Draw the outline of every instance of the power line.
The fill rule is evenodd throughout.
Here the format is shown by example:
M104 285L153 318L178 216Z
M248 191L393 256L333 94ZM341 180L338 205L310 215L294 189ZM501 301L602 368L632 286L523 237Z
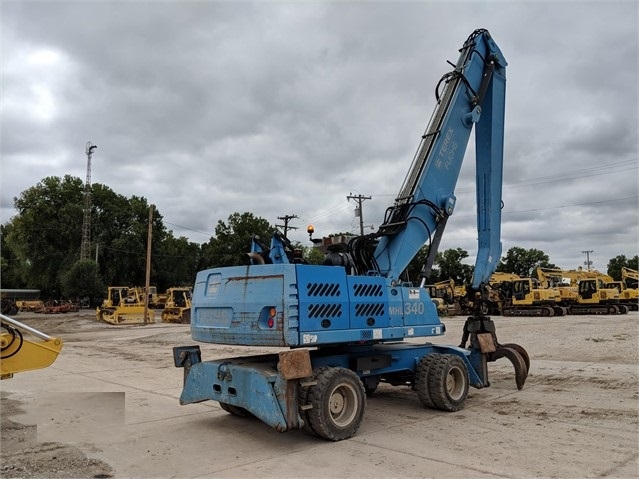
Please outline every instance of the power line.
M363 216L362 205L363 201L368 200L373 198L370 196L364 196L360 194L355 196L349 193L346 200L355 199L358 203L356 210L355 217L359 217L360 231L360 235L364 237L364 231Z
M610 174L637 169L637 159L631 159L614 163L591 167L583 169L530 178L517 183L504 184L502 188L533 186L561 181L565 181L585 177ZM303 218L297 218L310 223L319 224L323 224L323 219L336 214L344 210L349 207L349 201L336 204L317 214L307 219ZM636 197L631 197L565 205L552 206L543 208L537 208L528 210L512 211L503 211L502 214L510 214L539 211L569 207L603 203L614 201L623 201L638 198ZM214 236L214 234L193 229L165 221L165 224L170 225L200 234L206 235L210 237ZM372 196L392 197L396 194L386 194L378 193ZM458 188L457 192L471 191L474 188ZM629 166L634 165L629 168L625 168L620 170L615 170L615 168ZM456 217L465 217L471 215L456 215Z
M282 220L284 223L284 225L275 225L276 227L280 227L284 230L283 234L285 238L287 238L287 234L289 229L294 230L298 229L297 227L289 226L289 221L292 219L296 219L299 217L296 215L286 215L282 217L278 217L278 219Z
M168 222L169 221L163 221L164 224L169 225L186 230L201 234L206 235L210 237L214 236L214 233L199 231L201 230L197 230L180 225Z
M637 159L631 159L609 164L549 175L530 178L518 182L503 184L503 189L514 187L521 187L534 186L551 183L595 176L599 176L617 173L634 170L638 168ZM457 193L470 191L474 191L474 187L456 188ZM378 194L374 196L385 196L387 197L394 196L394 194ZM614 169L621 167L629 166L628 168L618 169Z
M612 202L618 202L630 200L639 200L639 196L629 196L631 197L615 198L606 200L602 200L590 202L577 203L571 204L552 206L548 207L536 208L526 210L508 211L502 211L502 216L510 214L523 213L565 208L568 207L580 206L584 206L596 204L600 204ZM455 218L473 217L476 215L474 214L466 214L462 215L456 215Z

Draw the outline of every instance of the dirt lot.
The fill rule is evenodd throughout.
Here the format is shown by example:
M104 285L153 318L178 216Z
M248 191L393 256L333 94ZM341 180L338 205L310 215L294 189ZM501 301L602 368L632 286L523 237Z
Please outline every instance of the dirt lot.
M277 477L552 477L563 478L604 477L639 477L639 312L621 316L570 316L562 318L495 318L500 342L518 342L528 350L532 363L529 378L522 392L515 388L512 366L505 359L490 365L491 388L471 391L466 408L456 414L424 409L411 389L382 385L368 401L364 421L356 437L339 443L326 442L298 431L280 434L256 420L229 416L214 402L179 406L183 370L173 367L172 346L193 344L187 325L112 326L94 321L91 311L61 315L16 315L16 319L66 341L60 357L50 368L23 373L1 383L2 444L0 474L2 478L116 478ZM248 353L245 348L202 345L203 360ZM464 318L445 319L449 333L436 342L458 344Z

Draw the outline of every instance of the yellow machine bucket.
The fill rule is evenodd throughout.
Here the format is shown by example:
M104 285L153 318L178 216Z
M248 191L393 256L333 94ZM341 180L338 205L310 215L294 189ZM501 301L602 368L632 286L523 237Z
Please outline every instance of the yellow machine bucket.
M0 315L2 319L2 330L0 334L1 359L0 364L0 379L12 378L14 373L40 369L48 367L56 360L63 346L63 342L60 338L51 337L37 330L12 319L4 315ZM39 341L25 337L25 333L35 336Z
M135 324L144 324L155 323L155 311L149 307L147 310L147 314L145 318L145 307L137 305L122 305L116 308L97 308L96 313L96 318L100 321L116 325Z

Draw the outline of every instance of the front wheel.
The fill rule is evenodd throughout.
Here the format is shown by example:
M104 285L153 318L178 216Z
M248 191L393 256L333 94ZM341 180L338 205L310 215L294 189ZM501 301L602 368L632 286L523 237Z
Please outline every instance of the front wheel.
M323 438L335 441L347 439L355 435L360 426L364 413L366 401L365 389L360 379L353 371L344 368L324 367L316 370L315 377L317 384L309 389L308 399L312 407L307 413L308 420L314 433Z
M457 411L463 409L468 395L469 387L469 376L467 367L463 360L458 356L450 354L436 354L434 360L430 366L428 377L428 389L430 394L430 398L435 407L441 410L448 411Z
M415 377L415 383L414 387L419 399L425 407L434 409L435 405L432 400L429 388L429 377L432 366L437 359L439 355L434 353L422 357L418 365Z

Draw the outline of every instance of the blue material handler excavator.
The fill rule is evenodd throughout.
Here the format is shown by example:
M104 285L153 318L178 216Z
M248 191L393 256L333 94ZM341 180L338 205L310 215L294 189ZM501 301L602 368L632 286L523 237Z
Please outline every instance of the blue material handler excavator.
M210 269L198 272L192 296L191 337L197 342L278 348L275 353L203 361L199 345L173 348L174 363L185 370L181 405L209 400L218 401L222 409L237 416L252 415L281 432L299 428L328 440L338 441L354 436L363 420L367 395L372 394L380 383L412 387L425 407L454 412L464 408L470 387L489 387L487 363L505 357L513 363L517 388L522 389L531 363L523 346L498 342L493 321L482 313L489 280L500 258L501 198L504 140L505 74L507 62L487 30L479 29L467 37L453 70L443 76L436 88L437 104L397 198L387 210L379 231L344 242L326 245L326 259L322 265L305 264L284 236L275 233L268 247L255 237L245 265ZM475 132L477 203L478 252L470 291L476 311L466 320L459 345L441 345L415 339L444 335L446 330L425 287L448 218L453 214L456 201L454 191L472 128ZM424 244L430 244L421 286L403 280L403 272Z

